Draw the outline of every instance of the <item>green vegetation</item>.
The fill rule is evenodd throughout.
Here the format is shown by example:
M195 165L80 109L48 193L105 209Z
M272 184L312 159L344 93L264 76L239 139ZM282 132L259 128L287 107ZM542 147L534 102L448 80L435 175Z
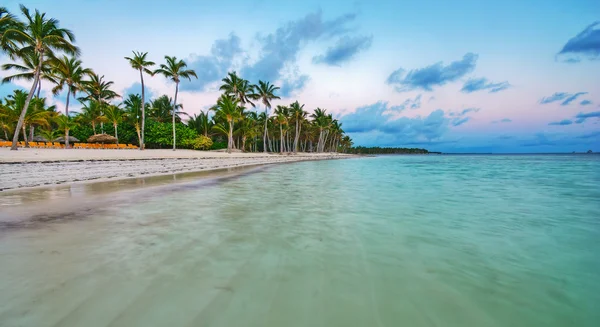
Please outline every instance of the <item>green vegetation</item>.
M345 150L346 153L355 154L367 154L365 155L374 154L429 154L440 153L438 152L430 152L426 149L414 148L404 148L382 147L364 147L358 146L360 147L351 147Z

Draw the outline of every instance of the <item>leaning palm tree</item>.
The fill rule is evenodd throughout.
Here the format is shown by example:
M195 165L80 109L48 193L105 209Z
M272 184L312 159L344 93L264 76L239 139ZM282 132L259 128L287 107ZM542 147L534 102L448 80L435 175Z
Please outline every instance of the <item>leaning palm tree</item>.
M123 105L125 106L125 110L124 114L127 121L132 122L136 131L138 137L138 141L141 148L142 140L141 132L142 116L143 111L142 106L142 99L139 94L129 94L127 99L123 100Z
M64 131L65 137L65 149L69 149L69 131L74 128L78 125L71 117L64 115L60 114L54 118L54 122L58 125L58 129L62 131Z
M268 111L271 107L271 100L276 99L280 99L280 97L275 95L275 90L276 92L280 88L273 85L268 82L260 81L259 79L259 84L254 86L257 95L257 99L261 100L261 101L265 107L265 117L268 117ZM265 118L264 121L263 146L263 152L267 153L267 123L268 119Z
M53 94L57 95L62 91L64 87L67 87L67 94L65 110L65 115L69 117L69 109L70 95L72 94L74 98L77 92L83 89L83 81L85 76L88 75L93 74L92 70L88 68L83 68L81 60L74 57L63 56L60 58L56 58L51 61L52 71L52 75L57 85L52 90Z
M294 153L298 153L298 144L301 131L302 121L305 120L307 113L303 110L304 104L300 105L298 101L296 101L290 105L290 108L293 119L295 122L295 126L294 149Z
M175 82L176 86L173 108L174 108L172 118L173 144L173 151L177 150L176 149L176 145L175 112L177 107L177 103L178 87L180 82L180 78L186 78L191 81L192 76L197 78L195 71L190 69L186 69L187 65L183 60L179 60L175 57L165 56L166 64L161 64L158 69L153 72L155 74L160 74L174 82Z
M117 140L117 146L118 144L118 124L122 123L124 115L124 113L120 107L113 105L108 105L105 110L104 113L106 117L106 119L112 123L114 128L115 133L115 137Z
M45 58L52 58L56 57L55 52L60 51L68 54L75 55L79 55L79 49L72 44L75 39L74 35L70 30L59 27L59 21L52 18L47 18L45 13L40 13L37 9L33 15L29 11L25 6L21 5L20 8L25 20L24 28L10 27L5 30L1 42L4 48L10 48L16 51L11 57L24 57L33 53L39 57L38 62L38 67L34 74L33 83L26 102L23 107L17 123L16 130L20 130L28 107L34 92L39 82L42 68ZM17 150L18 133L15 133L11 150Z
M239 101L231 96L224 94L219 99L217 102L217 107L216 114L217 118L226 120L229 126L227 135L228 137L228 143L227 152L230 153L233 147L233 126L235 122L242 118L243 107L239 106Z
M154 73L148 68L155 65L155 63L151 61L146 60L148 52L139 52L133 51L134 57L124 57L128 61L132 68L139 71L141 83L141 101L143 105L141 107L141 136L139 149L144 151L144 144L145 122L145 88L144 84L143 73L153 76Z

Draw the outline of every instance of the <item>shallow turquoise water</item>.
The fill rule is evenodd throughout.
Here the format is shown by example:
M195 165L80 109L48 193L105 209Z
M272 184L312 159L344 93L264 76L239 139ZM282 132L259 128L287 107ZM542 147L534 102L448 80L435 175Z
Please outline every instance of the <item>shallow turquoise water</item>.
M483 156L393 156L277 165L256 173L224 179L216 183L194 182L124 194L97 208L25 227L5 227L0 233L0 326L462 326L600 326L600 156L585 155Z

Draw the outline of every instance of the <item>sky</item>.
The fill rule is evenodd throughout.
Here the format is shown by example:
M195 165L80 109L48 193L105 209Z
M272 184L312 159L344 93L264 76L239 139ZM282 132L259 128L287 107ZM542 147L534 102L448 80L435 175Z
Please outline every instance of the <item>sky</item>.
M445 152L521 153L544 152L600 151L600 1L596 0L516 0L494 1L457 0L381 1L268 1L262 0L217 2L213 1L130 1L96 0L64 1L24 1L27 7L36 8L59 20L61 25L74 31L84 65L113 81L118 94L140 93L139 76L124 59L132 50L148 52L151 60L162 64L165 55L180 57L198 74L198 79L181 82L178 100L189 114L198 113L216 103L220 81L228 71L234 71L254 83L265 79L280 87L281 100L274 101L272 105L286 105L297 100L310 112L318 107L326 110L343 123L342 127L358 146L416 147ZM174 95L174 85L160 76L145 79L151 96ZM29 81L0 85L0 97L19 87L30 89ZM18 2L5 0L3 6L18 14ZM51 99L61 111L64 107L65 94ZM48 95L51 85L43 85ZM9 58L0 57L2 64Z

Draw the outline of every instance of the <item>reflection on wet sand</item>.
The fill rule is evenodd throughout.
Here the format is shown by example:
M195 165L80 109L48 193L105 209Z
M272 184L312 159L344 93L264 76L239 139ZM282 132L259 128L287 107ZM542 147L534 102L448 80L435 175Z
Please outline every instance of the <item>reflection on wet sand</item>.
M104 181L31 188L0 192L0 229L26 227L45 222L78 219L96 213L116 204L131 202L142 197L154 197L166 192L173 192L178 190L191 189L211 185L265 169L265 165L258 165L206 171L153 176Z

